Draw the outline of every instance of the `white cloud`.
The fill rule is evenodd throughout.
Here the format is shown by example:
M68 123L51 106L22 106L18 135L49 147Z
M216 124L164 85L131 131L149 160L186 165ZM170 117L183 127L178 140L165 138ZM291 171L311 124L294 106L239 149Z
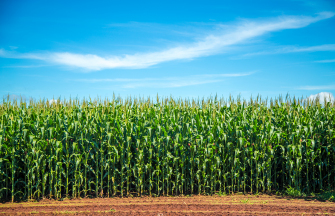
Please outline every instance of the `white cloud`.
M15 54L7 52L1 55L7 57L37 59L67 66L81 68L92 71L115 68L144 68L164 62L185 59L191 59L216 54L224 51L229 46L245 42L249 39L266 34L266 33L288 29L292 29L301 28L318 21L332 17L335 14L331 12L323 12L314 17L310 16L282 16L266 21L245 21L233 26L231 26L229 31L217 30L216 34L210 34L199 40L186 45L181 45L156 52L141 53L119 56L106 56L104 57L93 54L80 54L68 52L59 52L39 54L27 53L29 54Z
M53 99L49 100L49 102L50 106L52 104L57 104L59 102L57 101L58 100ZM61 103L60 101L59 103Z
M94 83L98 83L109 82L117 83L122 88L138 88L142 87L151 88L171 88L189 86L205 84L212 83L220 82L224 80L223 78L232 77L238 77L247 76L252 74L255 72L251 72L247 73L225 74L208 74L178 77L153 78L129 79L116 78L114 79L79 79L75 81Z
M306 99L311 100L317 100L317 99L321 102L319 103L324 103L325 101L328 102L332 102L332 104L335 100L335 99L332 93L328 92L320 92L320 93L312 95L311 95Z
M32 68L43 67L47 65L10 65L8 66L4 66L1 68Z
M14 51L9 51L2 49L0 49L0 57L8 58L25 59L31 59L44 60L46 61L48 59L47 54L42 54L36 53L38 54L32 53L18 53Z
M333 90L335 89L335 85L325 85L321 86L302 86L297 89L306 90Z
M213 79L203 80L195 79L183 80L179 80L175 79L177 80L158 81L152 82L148 81L136 82L131 82L121 85L121 88L142 88L140 87L147 88L173 88L191 86L204 84L213 83L224 81L223 80Z
M328 60L324 60L316 61L314 62L321 63L330 63L335 62L335 59L332 59Z
M12 101L14 100L19 101L23 100L21 101L27 101L32 100L35 98L31 97L21 94L9 94L9 93L6 95L1 96L3 97L3 99Z
M282 47L278 49L271 51L266 51L251 53L244 54L243 56L249 56L262 55L277 54L288 53L307 52L327 51L335 51L335 44L327 44L323 45L306 47L302 47L288 46Z
M28 98L24 95L11 94L4 97L7 98L10 100L18 100L18 101L22 99L23 101L27 99Z

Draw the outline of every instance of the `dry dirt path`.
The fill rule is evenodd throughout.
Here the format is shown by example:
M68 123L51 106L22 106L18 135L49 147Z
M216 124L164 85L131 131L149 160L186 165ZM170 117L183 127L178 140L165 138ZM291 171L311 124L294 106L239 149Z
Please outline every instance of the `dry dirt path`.
M259 196L249 195L235 195L233 196L203 196L181 197L163 197L153 198L149 197L135 198L108 198L86 199L65 200L61 201L47 200L43 200L39 202L5 203L0 204L0 215L144 215L164 216L173 215L335 215L335 202L323 202L315 200L293 199L274 196L263 195Z

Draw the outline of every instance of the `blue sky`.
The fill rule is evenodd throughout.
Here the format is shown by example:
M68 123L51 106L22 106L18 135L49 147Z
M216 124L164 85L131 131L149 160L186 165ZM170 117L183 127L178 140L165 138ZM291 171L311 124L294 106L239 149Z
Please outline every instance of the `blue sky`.
M36 1L11 1L0 1L0 95L23 96L27 98L42 99L78 97L110 97L114 94L124 97L131 96L169 96L187 98L206 97L216 95L225 97L241 95L245 99L260 94L263 98L289 94L297 97L314 95L325 91L335 96L335 0L306 0L202 1Z

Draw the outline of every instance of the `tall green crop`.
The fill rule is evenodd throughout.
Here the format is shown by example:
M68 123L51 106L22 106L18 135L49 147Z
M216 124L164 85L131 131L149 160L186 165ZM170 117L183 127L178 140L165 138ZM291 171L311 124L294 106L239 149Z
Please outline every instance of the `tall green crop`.
M244 101L231 99L227 100L212 98L205 100L175 100L171 98L159 99L124 99L120 98L102 101L80 101L76 100L62 101L52 104L44 101L34 102L4 100L0 105L0 200L12 200L72 197L93 197L143 195L153 195L204 194L248 192L256 193L277 190L284 190L289 187L308 193L335 188L335 104L329 103L321 105L319 101L311 101L300 99L280 98L266 102L257 97L257 100Z

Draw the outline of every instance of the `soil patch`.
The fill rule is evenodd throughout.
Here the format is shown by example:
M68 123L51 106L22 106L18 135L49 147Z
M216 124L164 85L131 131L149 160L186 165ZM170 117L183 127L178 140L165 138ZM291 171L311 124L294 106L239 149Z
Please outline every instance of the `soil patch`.
M329 215L335 215L335 202L323 202L315 200L295 199L273 196L263 195L259 196L251 195L234 195L232 196L213 196L171 197L156 197L112 198L78 199L58 201L45 199L38 202L6 203L0 204L0 215L98 215L137 215L135 216L146 215L164 216L173 215L320 215L324 214Z

